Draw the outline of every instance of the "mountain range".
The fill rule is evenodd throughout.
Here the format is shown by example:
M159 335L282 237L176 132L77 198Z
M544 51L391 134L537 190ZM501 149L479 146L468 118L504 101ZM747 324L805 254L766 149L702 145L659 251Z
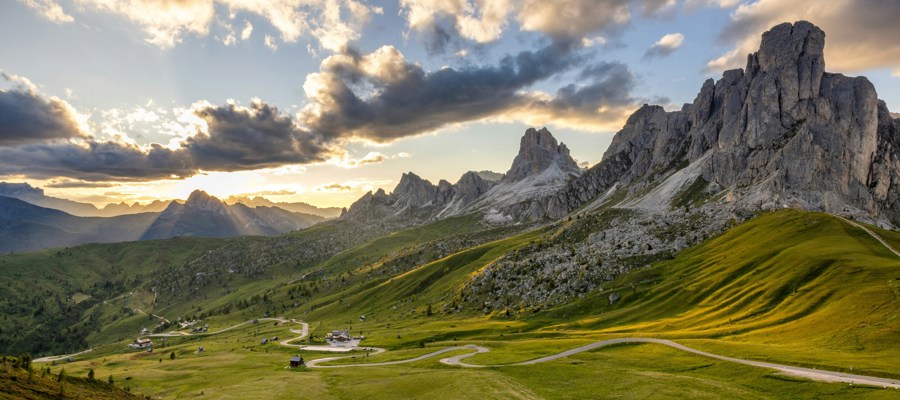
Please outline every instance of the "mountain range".
M34 187L26 183L14 183L0 182L0 196L16 198L38 206L59 210L75 216L88 217L110 217L148 212L162 212L173 202L184 204L184 200L155 200L146 204L135 202L129 204L124 202L116 203L110 203L100 208L92 204L54 197L46 195L43 189ZM240 203L250 207L276 207L293 212L320 216L326 219L339 217L342 208L335 207L321 208L302 202L273 202L263 197L231 196L223 201L227 204L232 205Z
M219 238L252 235L274 235L305 228L325 220L321 216L289 212L276 207L249 207L242 204L228 205L202 191L194 191L184 204L172 201L162 212L146 212L109 217L79 217L55 209L38 206L17 198L0 196L0 252L21 252L39 250L45 248L71 246L87 243L106 243L169 238L180 236L215 237Z
M824 32L802 21L775 26L763 35L759 51L749 55L746 68L725 72L721 80L704 82L693 102L673 111L647 104L637 109L618 133L598 164L583 170L547 128L526 130L507 172L468 171L456 180L433 183L412 172L404 173L392 191L369 191L334 219L293 213L257 198L218 199L199 190L159 211L106 218L76 216L9 197L0 197L0 251L129 239L137 242L80 246L64 250L0 255L0 353L51 356L75 376L94 369L144 396L252 397L289 379L303 381L284 392L285 397L315 397L325 393L345 398L558 397L564 381L568 397L621 397L623 391L651 397L734 398L890 398L899 387L897 362L900 358L900 233L883 228L898 225L900 119L889 112L867 79L824 72ZM359 333L374 352L349 354L338 372L319 372L310 366L286 369L289 357L315 344L306 361L339 367L334 357L318 351L327 332L345 327ZM128 349L137 334L160 343L153 353ZM464 366L519 362L515 367L471 370ZM205 333L190 332L202 322ZM600 345L636 342L600 349Z
M623 129L616 133L601 162L581 172L564 144L558 144L548 130L529 129L522 138L520 150L508 172L500 180L487 180L470 171L455 184L443 180L435 185L411 173L404 174L392 193L371 192L352 205L342 218L384 218L415 215L426 220L481 211L489 221L557 220L582 207L596 208L602 205L661 212L669 210L679 197L690 191L718 198L724 216L736 210L751 212L789 207L847 215L887 226L900 224L900 121L887 108L868 79L825 72L824 32L807 21L777 25L763 35L759 51L749 55L746 68L726 71L720 81L707 80L693 102L676 111L666 111L662 106L644 105L629 117Z

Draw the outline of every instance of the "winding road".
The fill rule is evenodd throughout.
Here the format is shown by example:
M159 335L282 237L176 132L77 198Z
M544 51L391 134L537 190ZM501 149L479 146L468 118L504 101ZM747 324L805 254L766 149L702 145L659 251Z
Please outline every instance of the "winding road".
M292 322L282 318L260 318L258 319L245 321L241 323L213 332L195 333L191 333L179 331L175 331L162 333L149 334L144 336L151 337L171 337L194 336L206 336L213 335L229 331L254 322L255 321L259 322L264 321L274 321L282 323ZM300 322L304 325L304 329L308 332L308 324ZM300 338L290 339L292 340L296 340Z
M647 338L621 338L596 342L548 356L512 364L491 365L469 364L462 360L481 353L488 353L490 349L475 345L457 346L446 348L416 357L408 359L375 363L331 365L319 365L323 363L356 356L331 357L308 361L306 365L310 368L336 368L384 366L401 364L425 360L449 352L461 350L475 350L472 352L447 358L439 359L442 364L471 368L479 368L532 365L556 360L584 352L607 346L626 343L651 343L663 345L702 356L745 365L776 370L784 374L825 382L837 382L895 388L900 390L900 380L843 373L839 372L806 368L728 357L697 350L668 340ZM377 348L372 354L383 353L384 349Z
M873 231L863 225L847 219L841 216L836 217L851 225L861 229L878 241L885 247L897 256L900 257L900 252L894 248L882 238Z
M39 358L32 360L35 362L48 362L59 361L65 359L69 357L73 357L91 352L94 349L88 349L83 351L76 353L61 355L51 356L47 356Z

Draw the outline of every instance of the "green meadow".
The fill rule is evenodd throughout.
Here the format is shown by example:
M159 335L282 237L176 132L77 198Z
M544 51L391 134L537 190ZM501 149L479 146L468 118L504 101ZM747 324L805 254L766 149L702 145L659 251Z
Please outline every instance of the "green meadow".
M558 233L567 226L544 227L522 233L506 232L487 242L400 269L397 260L405 260L438 240L470 233L474 221L455 220L386 236L339 254L307 271L336 270L345 275L342 283L311 290L307 299L275 316L309 322L311 337L295 342L301 344L316 342L328 329L347 328L366 337L362 345L388 349L374 356L358 351L332 365L405 360L448 347L475 344L492 350L466 359L467 363L489 365L510 364L550 355L597 341L620 337L664 338L719 355L900 379L900 260L864 231L826 214L786 210L762 215L686 251L623 276L596 291L563 306L483 314L481 310L453 308L459 290L472 275L510 251ZM292 339L301 325L260 320L220 334L157 338L153 353L127 349L131 336L94 346L94 350L69 362L39 363L55 372L64 367L71 376L84 376L92 368L101 379L112 375L117 387L156 398L469 398L598 398L898 398L898 390L813 381L780 375L774 371L699 356L656 344L631 344L606 347L541 364L471 369L441 364L438 359L472 351L460 350L420 361L388 366L326 369L286 368L290 356L302 355L308 360L336 355L329 353L305 352L273 343L261 345L262 338ZM306 280L284 284L294 273L244 290L262 291L276 304L312 287ZM259 316L243 311L208 318L212 332ZM882 238L900 247L900 233L876 230ZM107 329L117 329L135 326L125 320ZM609 305L609 293L618 292L621 300ZM393 267L389 275L372 272ZM205 246L200 241L182 252ZM131 302L148 301L132 295Z

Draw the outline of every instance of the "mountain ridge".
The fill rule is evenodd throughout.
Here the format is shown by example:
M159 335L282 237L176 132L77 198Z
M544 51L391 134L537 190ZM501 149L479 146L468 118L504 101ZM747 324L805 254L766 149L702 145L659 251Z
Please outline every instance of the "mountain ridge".
M542 218L531 204L542 201L564 185L566 181L578 176L581 171L564 143L558 143L546 127L541 129L529 128L521 138L519 150L507 172L503 175L488 171L470 171L462 175L454 185L442 179L436 185L412 172L402 174L400 181L390 194L382 190L368 193L351 205L341 218L353 218L365 220L414 216L424 221L472 213L484 213L486 222L497 223L509 223L520 219L533 220Z
M896 150L900 144L900 126L877 96L874 86L864 77L850 77L825 72L824 48L825 33L807 21L777 25L764 34L759 51L749 55L746 68L726 71L718 81L706 80L694 101L677 111L667 112L660 106L645 105L631 115L622 130L618 132L600 162L570 184L545 206L545 212L555 218L560 218L589 202L606 199L620 189L630 198L661 184L680 170L696 162L690 176L677 176L682 181L668 193L654 193L671 202L678 191L700 179L713 191L722 193L724 203L751 211L790 207L849 215L884 224L900 224L900 162Z
M325 220L319 216L289 212L276 207L261 207L251 208L241 204L229 206L220 200L201 191L195 191L185 203L170 202L164 211L127 214L111 217L88 217L76 216L57 209L39 206L17 198L0 196L0 252L15 252L36 251L46 248L72 246L89 243L109 243L168 238L182 236L216 237L220 238L253 235L271 236L308 227Z

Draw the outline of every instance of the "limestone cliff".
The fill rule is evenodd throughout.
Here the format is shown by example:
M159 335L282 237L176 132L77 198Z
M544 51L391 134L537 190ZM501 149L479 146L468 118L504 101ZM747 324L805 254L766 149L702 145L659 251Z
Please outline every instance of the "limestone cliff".
M722 200L747 209L763 209L788 206L854 215L875 220L900 221L900 162L897 151L900 139L900 129L883 102L879 101L874 86L864 77L849 77L825 72L824 47L826 34L808 21L777 25L763 35L759 51L749 55L745 69L726 71L719 81L707 80L692 104L686 104L680 111L666 112L662 107L645 105L634 113L613 140L602 161L570 184L546 205L548 214L559 218L585 203L616 191L623 191L634 200L627 204L648 206L664 204L686 185L699 178L725 193ZM657 197L652 201L641 201L633 198L648 192Z

